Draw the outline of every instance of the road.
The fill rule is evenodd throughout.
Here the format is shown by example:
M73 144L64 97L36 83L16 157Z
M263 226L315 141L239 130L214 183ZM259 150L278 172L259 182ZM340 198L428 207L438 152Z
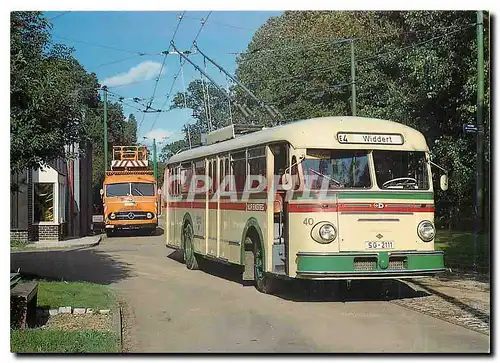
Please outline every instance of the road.
M489 352L489 337L484 335L378 299L347 300L336 297L317 298L317 294L310 295L295 284L285 286L294 287L296 291L270 295L261 294L251 286L243 286L233 268L208 263L202 271L189 271L176 257L174 251L164 246L164 235L150 236L105 238L98 247L65 252L38 252L16 256L17 264L26 268L36 260L41 273L63 275L66 280L87 280L109 284L126 302L124 317L125 334L124 339L126 350L130 352Z

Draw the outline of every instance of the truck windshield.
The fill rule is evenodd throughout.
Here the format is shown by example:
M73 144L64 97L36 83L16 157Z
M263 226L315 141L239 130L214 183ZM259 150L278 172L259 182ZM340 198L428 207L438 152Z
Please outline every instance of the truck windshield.
M110 197L114 197L125 196L130 195L130 183L116 183L114 184L110 184L106 185L106 196Z
M131 188L133 197L134 196L154 196L154 184L150 183L131 183Z
M362 151L341 150L319 149L307 149L306 157L302 164L304 175L305 183L308 188L317 190L322 189L355 188L370 188L371 184L368 160L368 151Z
M428 170L425 153L421 151L390 151L374 150L373 155L377 184L380 189L416 189L429 190L429 181Z

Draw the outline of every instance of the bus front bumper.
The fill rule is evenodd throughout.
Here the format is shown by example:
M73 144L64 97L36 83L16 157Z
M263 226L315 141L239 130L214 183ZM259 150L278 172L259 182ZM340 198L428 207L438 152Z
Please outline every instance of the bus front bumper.
M432 275L445 271L444 260L444 253L441 251L396 251L392 252L384 251L379 252L339 253L323 253L301 252L297 253L297 278L332 278L336 279L395 278L426 276Z

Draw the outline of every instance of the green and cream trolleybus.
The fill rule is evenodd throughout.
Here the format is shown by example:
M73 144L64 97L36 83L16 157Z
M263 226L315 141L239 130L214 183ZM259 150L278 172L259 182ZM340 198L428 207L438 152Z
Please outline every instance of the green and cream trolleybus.
M434 250L434 199L429 150L423 135L416 130L396 122L360 117L324 117L304 120L270 128L234 125L208 133L206 145L178 153L169 159L165 171L164 200L166 220L165 230L166 246L182 251L187 268L195 270L201 257L243 266L243 279L253 279L258 290L267 292L274 277L309 279L366 279L401 278L431 275L444 271L443 252ZM447 176L441 175L441 189L447 190Z

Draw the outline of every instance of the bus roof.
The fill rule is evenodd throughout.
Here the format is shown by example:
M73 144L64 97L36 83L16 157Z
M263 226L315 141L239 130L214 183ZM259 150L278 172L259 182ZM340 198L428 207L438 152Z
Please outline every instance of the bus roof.
M403 124L391 121L371 118L348 116L334 116L308 119L293 122L283 125L264 129L226 141L206 146L199 147L182 152L171 157L166 163L170 164L245 148L274 142L287 141L295 148L355 149L403 150L414 151L429 151L424 137L420 132ZM379 135L383 137L397 134L402 136L391 138L397 142L392 144L382 143L377 144L371 143L364 143L362 138L368 135ZM341 144L339 140L344 133L348 139L354 134L355 140L345 140ZM398 144L396 139L401 140Z

